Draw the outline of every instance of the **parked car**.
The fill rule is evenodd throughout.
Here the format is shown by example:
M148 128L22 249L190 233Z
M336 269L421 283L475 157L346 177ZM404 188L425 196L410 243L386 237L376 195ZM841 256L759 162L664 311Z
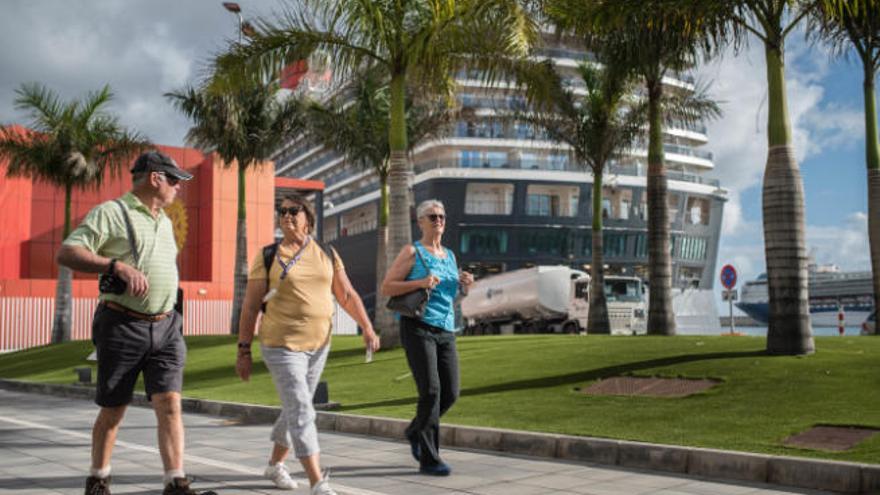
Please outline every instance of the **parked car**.
M861 325L861 335L874 335L876 332L876 310L873 310Z

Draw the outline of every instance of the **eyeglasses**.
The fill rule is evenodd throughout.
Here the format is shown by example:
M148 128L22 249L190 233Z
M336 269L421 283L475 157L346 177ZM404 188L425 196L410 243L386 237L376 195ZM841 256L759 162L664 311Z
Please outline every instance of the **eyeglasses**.
M176 185L181 181L177 178L169 175L163 172L160 172L160 176L164 177L167 183L172 187Z
M280 207L276 210L279 216L282 217L286 214L290 214L291 216L295 216L304 209L300 206L293 206L291 207Z
M424 216L432 222L440 221L444 223L446 218L445 214L428 214Z

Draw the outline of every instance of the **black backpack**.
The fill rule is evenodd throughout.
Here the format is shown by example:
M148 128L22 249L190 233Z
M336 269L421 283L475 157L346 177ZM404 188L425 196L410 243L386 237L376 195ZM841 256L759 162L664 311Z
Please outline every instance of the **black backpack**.
M267 275L267 293L269 289L269 282L268 275L277 252L280 241L275 242L267 245L262 248L262 256ZM331 261L331 265L335 266L334 249L312 237L310 242L315 242ZM266 302L261 303L261 312L265 313L266 309Z

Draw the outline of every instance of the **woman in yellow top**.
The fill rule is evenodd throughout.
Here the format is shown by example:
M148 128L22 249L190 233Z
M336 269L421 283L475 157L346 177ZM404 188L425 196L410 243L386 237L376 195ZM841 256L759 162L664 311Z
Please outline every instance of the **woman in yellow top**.
M379 342L360 298L351 285L341 261L334 250L330 256L311 236L315 226L315 215L311 205L299 196L288 196L278 209L278 222L284 237L278 245L274 260L267 271L261 251L252 263L241 315L236 370L241 379L247 381L251 373L251 344L261 303L267 302L259 330L263 359L272 376L282 403L282 412L272 429L271 440L275 443L265 474L278 488L294 489L297 485L291 478L284 462L292 448L309 478L312 495L335 495L320 469L318 438L312 399L329 351L334 296L344 310L353 317L362 329L365 346L373 351L379 350Z

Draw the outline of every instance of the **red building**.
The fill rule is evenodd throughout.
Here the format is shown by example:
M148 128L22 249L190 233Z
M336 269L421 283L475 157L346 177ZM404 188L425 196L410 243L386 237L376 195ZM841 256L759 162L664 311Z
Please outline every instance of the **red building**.
M62 241L64 220L64 191L50 185L20 178L6 178L6 163L0 163L0 351L47 344L50 340L58 267L53 258ZM222 161L216 154L204 154L194 149L158 146L183 168L194 175L194 179L184 184L172 209L172 217L184 238L183 248L178 259L182 284L186 297L184 333L189 334L224 334L229 333L237 214L237 167L224 168ZM323 190L321 182L281 179L276 183L273 163L251 168L247 176L246 204L247 212L248 261L255 255L258 249L273 239L275 194L293 190ZM73 339L90 339L91 317L97 302L97 275L77 274L73 283ZM92 207L101 202L120 196L131 188L131 178L126 168L117 178L108 174L100 191L74 191L72 197L72 226L77 225Z

